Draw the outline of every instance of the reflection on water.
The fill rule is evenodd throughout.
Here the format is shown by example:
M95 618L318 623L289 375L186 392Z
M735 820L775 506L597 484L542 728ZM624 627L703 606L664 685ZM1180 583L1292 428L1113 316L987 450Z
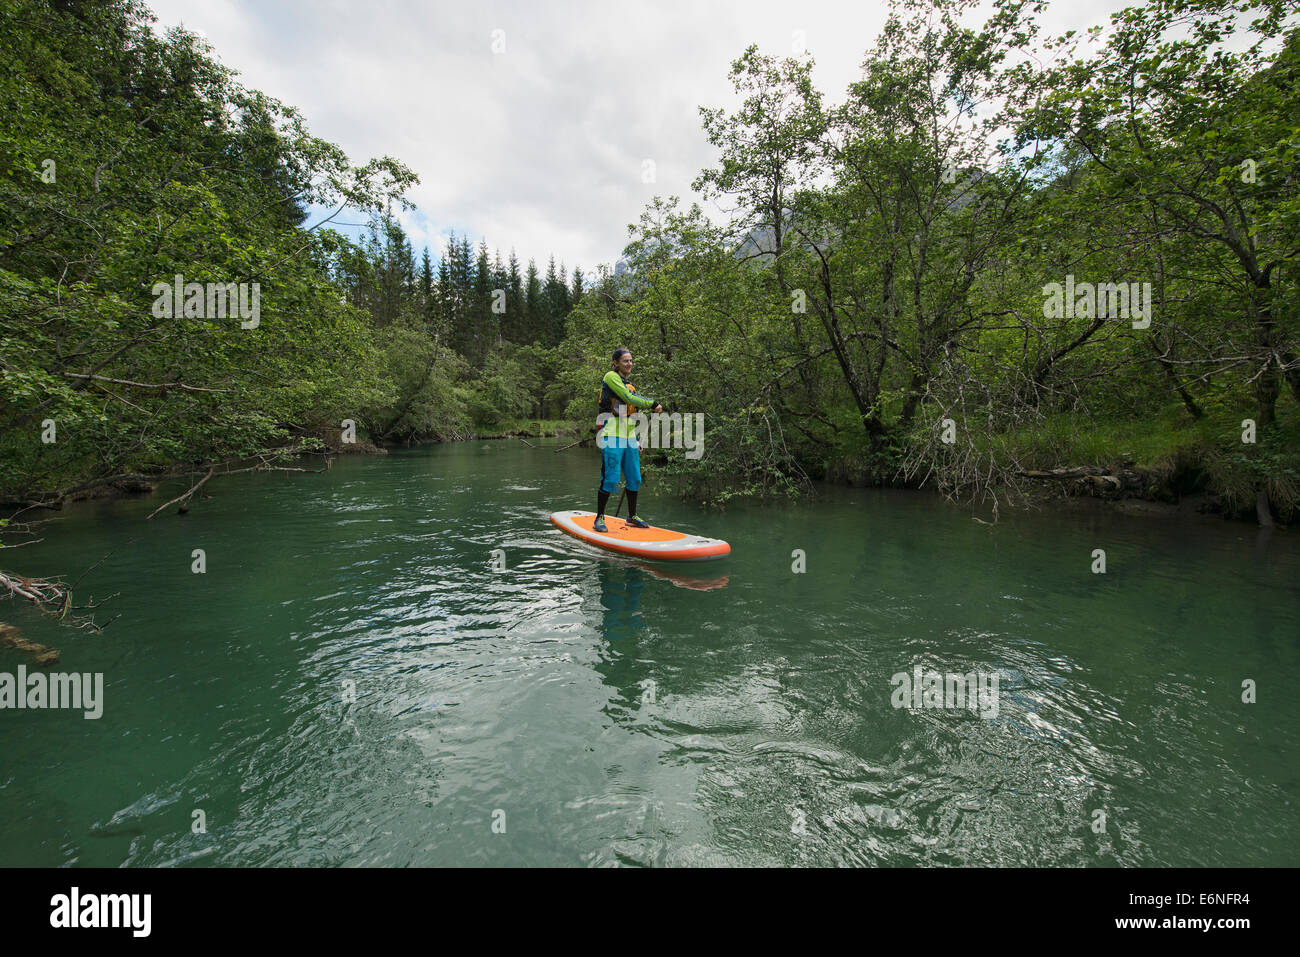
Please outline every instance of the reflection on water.
M678 587L701 591L710 591L726 587L730 577L726 574L707 576L684 569L693 569L691 564L670 565L666 563L655 564L637 562L634 566L654 578L672 583Z
M621 567L603 561L598 567L601 595L600 602L603 609L601 633L609 642L616 643L624 639L633 638L645 630L646 625L641 613L641 598L646 586L647 574L639 567L632 565Z

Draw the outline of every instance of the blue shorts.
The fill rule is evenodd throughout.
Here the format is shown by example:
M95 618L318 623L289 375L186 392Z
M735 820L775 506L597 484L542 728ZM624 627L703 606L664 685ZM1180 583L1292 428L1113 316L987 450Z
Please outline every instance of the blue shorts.
M601 437L597 443L601 451L602 467L600 490L611 493L618 490L621 470L627 492L637 492L641 484L641 475L637 440L614 437Z

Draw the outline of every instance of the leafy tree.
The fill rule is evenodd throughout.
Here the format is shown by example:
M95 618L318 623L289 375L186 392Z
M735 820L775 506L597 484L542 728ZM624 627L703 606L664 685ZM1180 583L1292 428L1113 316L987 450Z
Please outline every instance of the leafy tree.
M1064 62L1050 74L1051 90L1024 124L1024 136L1059 137L1086 156L1086 169L1113 202L1142 214L1139 238L1172 252L1183 239L1173 270L1158 267L1157 283L1210 283L1228 291L1213 348L1198 361L1212 367L1234 363L1243 382L1252 382L1260 427L1272 425L1282 379L1300 401L1294 271L1300 232L1300 146L1295 119L1300 110L1300 33L1286 19L1287 4L1238 0L1166 0L1162 3L1127 8L1112 16L1110 35L1093 57L1077 59L1077 38L1062 37ZM1172 340L1198 340L1192 330L1175 326L1164 333ZM1251 15L1244 49L1231 49L1245 17ZM1179 361L1157 346L1167 371ZM1091 221L1104 212L1096 205L1086 213ZM1229 357L1249 355L1245 365ZM1100 27L1088 35L1096 43Z
M404 165L386 157L353 168L339 148L311 136L298 112L258 92L242 89L196 36L177 29L155 37L145 7L128 2L64 6L21 0L0 6L0 36L8 66L0 76L0 108L7 119L0 134L0 206L5 210L0 248L0 493L13 501L57 505L82 488L136 473L165 474L173 467L223 469L240 460L267 462L296 447L288 427L333 421L386 393L366 317L346 304L330 280L350 253L320 226L299 226L305 207L381 211L416 180ZM173 315L159 308L158 286L169 287L177 274L187 282L259 285L258 316Z

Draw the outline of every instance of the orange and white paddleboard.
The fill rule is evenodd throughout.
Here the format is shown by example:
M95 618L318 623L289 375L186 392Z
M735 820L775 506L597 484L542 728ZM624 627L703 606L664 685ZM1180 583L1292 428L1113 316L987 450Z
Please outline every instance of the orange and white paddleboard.
M595 513L580 511L564 511L550 514L550 521L563 531L588 543L604 549L645 559L672 561L700 561L718 559L730 554L730 546L727 542L652 526L644 529L633 527L623 519L606 515L607 533L596 532L593 528Z

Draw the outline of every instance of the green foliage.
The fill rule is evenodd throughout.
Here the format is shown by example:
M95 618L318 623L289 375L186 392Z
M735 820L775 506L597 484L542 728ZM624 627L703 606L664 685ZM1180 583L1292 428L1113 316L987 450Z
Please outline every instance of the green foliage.
M932 472L980 487L1017 470L1020 455L1051 466L1150 455L1165 461L1203 443L1222 412L1258 418L1262 442L1250 468L1286 498L1288 461L1262 452L1284 440L1278 399L1282 385L1300 401L1297 256L1300 32L1278 4L1207 0L1135 7L1118 12L1104 41L1089 58L1076 57L1077 37L1038 40L1035 4L1004 1L978 29L960 25L968 2L899 0L842 105L824 106L806 59L766 57L751 46L732 66L731 77L743 101L735 115L703 108L704 130L721 157L694 185L737 211L722 231L658 196L645 210L625 252L631 271L619 280L602 277L600 299L574 309L563 349L574 363L561 373L573 394L569 415L594 414L594 390L613 345L626 345L638 360L634 378L646 393L710 413L710 449L699 463L672 465L693 495L718 501L722 484L738 491L782 487L760 476L863 472L885 481ZM1050 283L1150 289L1124 312L1047 306ZM944 418L958 422L966 452L957 456L934 438ZM757 434L746 409L769 409ZM1233 30L1248 32L1248 44L1224 47ZM1027 62L1020 52L1036 41L1045 56ZM1246 175L1246 158L1267 174Z
M490 358L475 380L468 401L471 414L476 425L490 425L504 419L515 419L530 416L540 405L537 393L537 380L524 364L505 350L501 350Z
M551 265L546 282L527 289L513 253L509 265L453 235L436 275L427 250L419 265L407 235L389 211L416 178L403 164L386 157L353 167L338 147L312 137L297 110L240 86L199 38L180 29L155 36L147 9L129 0L77 6L24 0L0 6L0 39L7 65L0 79L0 208L0 498L45 501L118 474L166 472L180 463L211 464L319 445L315 438L352 418L373 441L456 439L501 420L545 414L570 398L556 382L561 362L551 345L571 303L585 292L578 270L570 288L565 267ZM256 284L260 295L256 324L244 326L240 315L159 314L154 286L179 276L187 283ZM345 208L373 215L371 233L359 243L306 222L309 208ZM530 344L517 348L503 335L507 331Z
M400 321L375 331L382 350L385 378L392 383L392 389L380 398L381 403L367 410L365 418L371 438L399 441L430 437L445 440L464 438L469 434L469 412L460 392L460 381L470 373L463 360L428 337L422 329Z
M156 37L140 3L64 4L19 0L0 5L0 211L0 496L43 499L115 474L254 456L355 418L374 441L453 439L565 415L584 432L594 421L600 380L616 345L633 350L636 385L675 412L705 414L705 455L694 460L672 449L661 466L689 496L718 505L737 495L799 495L810 473L858 472L883 482L936 469L941 478L975 462L991 482L998 468L1116 461L1173 462L1204 453L1212 482L1228 499L1265 486L1281 515L1296 499L1293 411L1300 398L1300 124L1300 30L1283 4L1242 0L1179 0L1118 10L1107 29L1039 41L1036 3L999 0L981 26L968 24L968 0L893 0L887 22L840 103L828 104L813 86L810 58L772 58L749 46L731 66L739 110L702 109L702 127L720 158L694 185L736 209L733 221L717 227L698 208L655 196L631 231L623 276L507 257L453 233L437 260L417 253L389 208L416 179L388 156L353 167L338 147L312 137L296 110L240 85L196 36L178 30ZM192 283L259 283L261 321L154 315L153 286L179 274ZM1151 285L1151 325L1135 329L1129 316L1045 309L1046 288L1070 281ZM373 215L371 233L358 243L307 222L308 209L346 207ZM953 455L934 439L943 418L958 422L969 456ZM1243 417L1258 420L1259 444L1244 451L1230 437Z
M196 36L177 30L155 37L143 7L131 2L56 6L29 0L0 7L0 37L7 66L0 78L0 205L5 211L0 243L0 495L17 500L40 498L117 474L187 462L221 462L292 444L289 426L336 421L387 394L367 315L342 304L329 276L338 242L301 228L307 206L328 204L375 210L400 197L415 177L388 157L353 168L337 147L310 136L298 112L236 83ZM246 328L241 315L160 315L154 287L180 274L186 282L258 284L260 312Z

